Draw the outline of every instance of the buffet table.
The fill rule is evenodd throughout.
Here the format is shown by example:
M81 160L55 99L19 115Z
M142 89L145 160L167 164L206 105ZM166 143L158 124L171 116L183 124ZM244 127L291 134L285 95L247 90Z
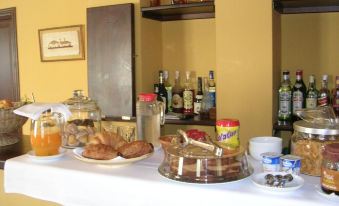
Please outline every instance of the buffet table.
M221 205L238 204L245 205L260 204L261 206L270 205L268 206L305 205L309 206L316 205L339 205L339 199L330 199L319 194L315 189L315 185L319 184L319 178L303 175L305 182L304 186L298 190L287 192L274 192L257 187L251 181L250 177L236 182L213 184L205 185L179 182L168 179L162 176L158 173L157 169L162 160L163 155L161 150L157 151L150 157L141 161L128 165L122 166L98 165L80 161L75 158L71 150L68 150L64 156L57 160L41 162L31 158L27 154L7 160L5 164L4 179L4 184L5 192L10 193L19 193L36 198L50 201L65 205L77 205L81 206L92 205L159 205L163 206L170 205ZM249 159L255 169L255 173L260 171L260 164L256 161Z

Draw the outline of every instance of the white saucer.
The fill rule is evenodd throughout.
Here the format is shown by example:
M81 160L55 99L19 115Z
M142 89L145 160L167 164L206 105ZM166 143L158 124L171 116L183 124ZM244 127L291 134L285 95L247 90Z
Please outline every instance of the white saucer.
M282 188L278 187L272 187L265 184L266 180L265 181L265 176L268 174L276 175L280 174L281 175L285 175L289 173L281 172L265 172L263 173L259 173L252 176L251 179L254 184L259 187L270 191L281 192L286 192L296 190L303 186L304 184L304 180L302 177L295 175L291 175L293 176L293 180L292 181L285 184L285 187Z
M48 161L57 160L59 159L66 154L67 150L63 148L60 148L59 150L59 154L50 156L36 156L33 150L30 151L26 154L32 159L38 161Z
M316 191L322 196L330 200L335 200L339 201L339 196L338 196L333 193L331 194L327 194L323 192L320 185L315 185Z

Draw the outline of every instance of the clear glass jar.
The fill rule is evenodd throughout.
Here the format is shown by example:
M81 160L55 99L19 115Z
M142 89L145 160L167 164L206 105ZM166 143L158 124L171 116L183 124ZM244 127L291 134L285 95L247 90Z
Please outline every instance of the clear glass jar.
M85 146L89 141L91 137L95 136L95 133L101 131L101 112L95 101L83 95L83 90L73 90L73 97L65 101L64 104L68 107L72 114L65 125L65 127L63 135L63 139L62 143L64 147L71 148Z
M321 173L321 185L322 191L328 194L335 193L335 195L339 196L339 143L334 143L332 144L327 144L324 149L323 156L323 161Z
M35 155L38 156L51 156L59 154L59 149L61 146L62 139L61 137L63 129L64 123L64 117L59 113L51 113L50 111L46 111L41 115L39 119L31 121L31 130L30 135L31 145Z
M323 159L323 151L326 144L330 143L339 142L339 126L331 126L318 124L314 124L304 121L298 121L293 124L294 130L291 140L292 154L301 157L301 173L314 176L321 176L321 167Z

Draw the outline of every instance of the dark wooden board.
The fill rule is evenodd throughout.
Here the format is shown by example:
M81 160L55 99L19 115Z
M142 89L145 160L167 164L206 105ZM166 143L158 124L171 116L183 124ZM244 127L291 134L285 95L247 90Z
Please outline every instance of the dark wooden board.
M87 30L88 52L88 82L89 96L93 99L97 101L102 111L102 114L106 116L135 116L135 87L134 44L134 8L133 4L116 5L90 8L87 9Z
M334 12L338 12L339 10L339 0L273 0L274 8L276 10L280 13L285 14L306 13Z

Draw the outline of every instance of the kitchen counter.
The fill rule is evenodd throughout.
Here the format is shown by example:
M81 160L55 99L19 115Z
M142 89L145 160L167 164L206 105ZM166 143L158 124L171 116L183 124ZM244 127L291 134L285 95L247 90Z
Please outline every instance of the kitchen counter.
M206 185L178 182L165 178L158 173L157 169L162 160L163 155L161 150L157 151L149 158L126 166L118 167L92 164L80 161L75 158L70 150L62 158L56 161L42 162L36 162L27 155L23 155L6 161L4 179L6 192L23 194L32 197L59 203L63 205L101 205L189 205L215 205L238 204L246 205L260 204L261 206L270 205L280 206L293 205L304 206L329 205L339 205L339 199L329 199L321 195L315 190L315 186L319 184L319 177L314 177L302 175L305 181L305 185L296 191L284 192L274 192L257 187L252 183L250 177L236 182ZM254 160L250 160L253 164L256 172L260 171L258 162Z

